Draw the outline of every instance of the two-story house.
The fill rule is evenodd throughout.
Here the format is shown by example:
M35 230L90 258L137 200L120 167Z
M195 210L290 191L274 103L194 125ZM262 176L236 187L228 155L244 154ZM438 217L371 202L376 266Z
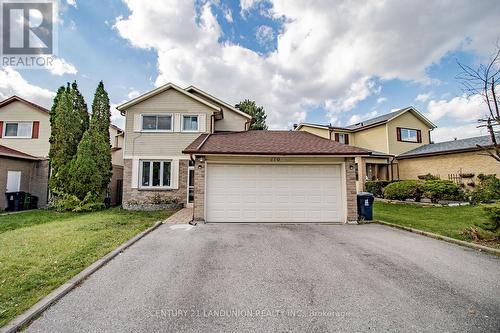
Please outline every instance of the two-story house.
M49 140L51 132L49 117L49 110L36 104L17 96L13 96L0 102L0 190L0 210L6 209L6 197L3 193L23 191L38 197L38 207L46 206L48 198L48 181L50 174L50 166L48 157L50 146ZM113 177L110 184L109 193L112 204L119 204L121 195L121 182L123 178L123 161L122 157L123 131L119 128L113 125L110 128L110 140L112 148Z
M365 180L391 180L400 179L399 165L396 156L431 143L430 133L436 126L412 106L396 111L344 127L335 127L328 125L322 125L306 123L302 123L295 127L297 131L306 131L319 136L345 144L352 145L370 150L373 154L368 157L360 157L356 158L357 170L357 191L363 191Z
M249 131L251 117L227 103L192 86L183 89L173 84L167 84L117 107L125 117L123 207L127 209L147 209L156 204L174 202L193 207L193 219L211 222L343 222L357 219L356 205L355 160L356 156L370 156L370 151L298 131Z

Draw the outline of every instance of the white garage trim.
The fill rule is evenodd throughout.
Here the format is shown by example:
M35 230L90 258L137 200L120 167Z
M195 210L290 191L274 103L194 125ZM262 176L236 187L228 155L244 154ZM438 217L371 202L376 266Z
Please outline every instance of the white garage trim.
M205 172L204 213L205 221L209 222L249 222L286 223L284 222L299 223L311 222L316 223L345 223L347 219L347 198L346 175L346 166L345 162L327 162L323 161L319 162L315 162L308 159L308 161L286 162L281 163L258 161L260 162L225 161L205 161ZM293 216L294 212L286 212L289 206L283 212L287 213L280 217L276 217L276 211L269 209L271 214L265 217L260 221L261 217L255 217L248 220L243 219L239 221L239 216L243 216L242 211L238 217L228 218L225 221L224 218L215 218L209 214L209 209L215 205L213 198L209 198L209 195L214 195L214 186L209 169L212 170L211 166L222 165L229 166L234 165L243 166L247 165L279 166L299 166L310 167L314 171L314 166L338 166L338 170L329 174L329 169L317 169L325 171L324 179L331 182L331 189L336 191L335 195L327 190L329 189L324 187L320 197L321 203L314 203L308 202L311 207L317 206L319 211L307 210L307 205L304 204L305 211L299 212L304 214L295 218ZM322 213L322 204L327 205L324 207L332 207L330 211L332 219ZM288 170L290 177L293 177L295 171L294 168ZM232 177L238 178L238 170L235 169ZM269 182L278 181L280 179L271 178ZM328 199L325 199L325 193L331 193ZM260 188L256 188L256 193L258 198ZM315 188L307 188L307 184L305 188L309 192ZM208 183L211 182L212 187L210 190ZM294 189L294 185L291 185L290 189ZM219 202L219 206L223 206L222 202ZM287 205L283 202L283 209ZM278 169L271 168L269 170L274 170ZM316 178L316 182L321 181ZM223 189L218 191L222 193ZM300 168L296 171L300 172ZM286 180L285 176L282 180ZM330 204L335 206L337 207L330 206ZM275 196L273 200L277 199ZM225 201L222 197L223 202Z

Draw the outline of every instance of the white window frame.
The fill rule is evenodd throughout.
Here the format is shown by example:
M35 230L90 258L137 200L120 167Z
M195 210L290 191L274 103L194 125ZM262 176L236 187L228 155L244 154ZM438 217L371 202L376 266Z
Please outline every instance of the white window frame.
M173 179L173 160L152 160L146 159L144 160L139 160L139 175L138 184L140 189L172 189ZM161 162L160 169L160 184L163 184L163 171L165 163L170 163L170 185L166 186L160 185L162 186L145 186L142 184L143 178L143 166L144 162L150 162L150 168L149 172L150 182L152 185L153 173L153 168L152 166L153 162Z
M165 113L159 114L155 113L153 114L141 114L141 121L140 126L141 132L156 133L166 133L173 132L174 130L174 115L171 113ZM165 130L153 129L155 130L144 129L144 125L143 120L144 122L144 116L154 116L159 117L166 116L170 116L171 122L171 129L169 130Z
M400 129L401 133L401 141L403 142L407 142L418 143L418 130L414 129L406 128L402 128ZM409 138L405 138L403 133L405 132L408 134L411 132L409 131L414 131L415 133L415 139L413 140L408 137Z
M343 133L339 133L339 143L346 144L345 135L347 134Z
M33 122L23 121L4 121L3 131L2 136L2 138L13 139L31 139L33 134ZM14 136L10 136L6 135L7 131L7 125L10 124L17 124L18 126L18 132L19 130L19 124L29 124L31 125L30 128L29 136L17 136L19 135Z
M197 114L181 114L181 132L191 133L195 133L199 132L200 126L200 116ZM197 119L197 124L198 126L196 130L184 130L184 121L185 117L196 117Z

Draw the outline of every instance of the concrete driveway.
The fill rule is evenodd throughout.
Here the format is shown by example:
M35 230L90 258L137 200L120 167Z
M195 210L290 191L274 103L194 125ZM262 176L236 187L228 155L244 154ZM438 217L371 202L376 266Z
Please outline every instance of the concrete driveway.
M172 229L165 224L119 256L48 310L28 328L27 332L227 332L382 331L457 331L500 332L500 259L491 255L380 225L315 225L211 224L198 226L189 231Z

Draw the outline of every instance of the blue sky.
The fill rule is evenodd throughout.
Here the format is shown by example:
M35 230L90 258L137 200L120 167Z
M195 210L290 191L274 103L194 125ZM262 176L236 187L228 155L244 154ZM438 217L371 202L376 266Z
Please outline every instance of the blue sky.
M476 128L475 120L486 112L478 96L464 96L456 76L459 71L457 61L476 66L493 52L500 33L489 27L497 25L500 14L500 2L491 0L479 2L439 0L423 7L420 1L389 1L366 4L341 1L321 1L243 0L239 1L201 0L142 1L138 0L61 0L59 5L58 68L33 70L1 67L0 72L0 97L5 98L15 93L49 107L53 92L66 82L76 80L90 105L94 90L99 80L103 80L114 106L167 82L173 82L182 86L195 85L233 104L245 98L253 99L267 109L270 128L288 128L300 121L345 125L410 105L415 106L439 126L432 137L437 141L483 134ZM123 120L115 110L113 119L120 127ZM443 16L443 11L455 13Z

